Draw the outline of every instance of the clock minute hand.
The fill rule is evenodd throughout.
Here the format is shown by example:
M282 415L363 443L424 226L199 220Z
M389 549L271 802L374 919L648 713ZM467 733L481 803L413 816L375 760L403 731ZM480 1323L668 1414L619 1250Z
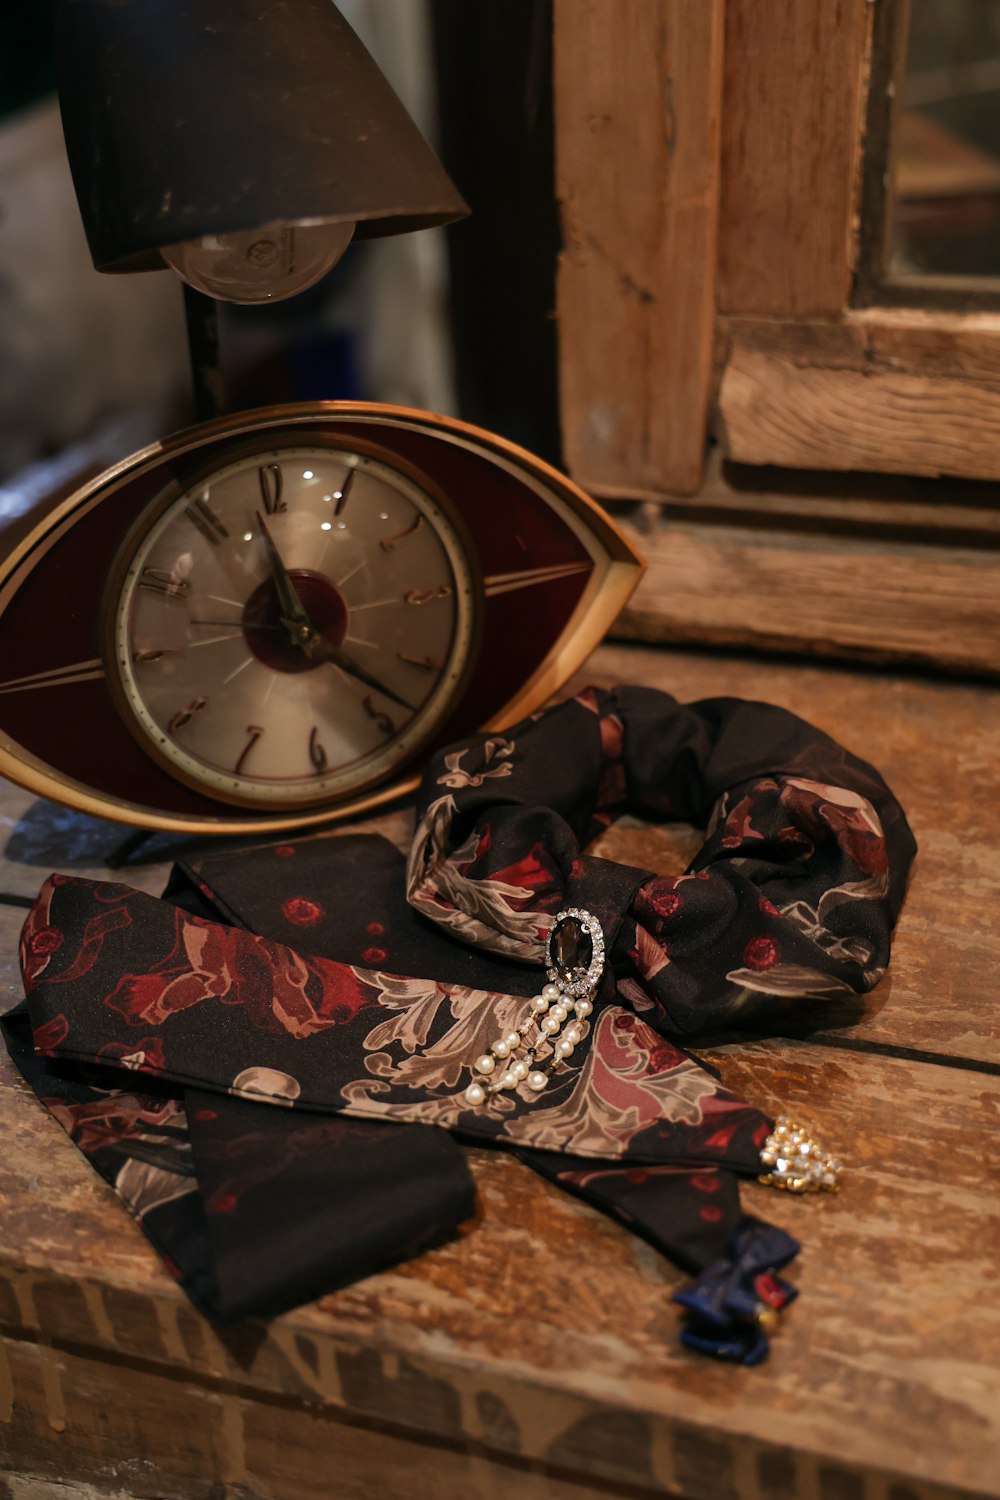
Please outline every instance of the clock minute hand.
M282 613L282 622L286 627L292 640L302 648L310 659L319 662L329 661L353 678L411 712L415 712L415 706L366 671L338 648L328 645L317 632L303 605L292 580L261 514L257 512L256 517L266 547Z
M306 646L315 636L314 627L262 516L258 510L256 517L267 552L273 580L275 585L282 614L282 621L294 643Z
M369 673L339 649L321 645L316 654L323 660L329 661L338 667L346 674L411 712L415 712L416 707Z

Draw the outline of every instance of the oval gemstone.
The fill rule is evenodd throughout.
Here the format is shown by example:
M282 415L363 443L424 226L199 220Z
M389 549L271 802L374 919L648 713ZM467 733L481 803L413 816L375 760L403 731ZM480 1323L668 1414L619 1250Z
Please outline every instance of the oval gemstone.
M591 937L584 929L579 919L571 916L560 921L552 934L551 947L552 958L557 968L563 972L587 972L593 958L593 942Z

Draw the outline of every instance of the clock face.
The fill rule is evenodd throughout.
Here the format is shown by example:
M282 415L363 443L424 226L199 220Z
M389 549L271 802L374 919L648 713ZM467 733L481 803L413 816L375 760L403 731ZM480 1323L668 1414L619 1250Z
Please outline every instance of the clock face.
M477 594L468 547L445 501L419 472L363 443L345 446L263 447L154 502L130 536L111 581L108 674L119 709L144 748L176 776L212 797L260 809L314 805L387 778L439 729L472 661Z

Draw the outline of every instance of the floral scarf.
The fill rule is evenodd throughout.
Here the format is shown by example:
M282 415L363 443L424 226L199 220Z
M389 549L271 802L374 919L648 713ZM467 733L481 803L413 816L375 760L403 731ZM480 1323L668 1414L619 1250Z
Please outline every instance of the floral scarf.
M796 717L770 706L720 698L683 708L662 692L592 689L499 735L479 736L437 756L423 782L409 864L384 839L346 834L178 863L162 900L124 886L51 875L28 916L21 941L26 1002L3 1019L9 1051L40 1099L119 1194L199 1307L217 1320L278 1311L443 1242L472 1211L473 1188L461 1143L506 1147L548 1178L629 1224L699 1279L682 1295L690 1346L752 1363L766 1353L766 1313L785 1305L793 1291L776 1273L796 1252L791 1238L741 1214L737 1179L762 1173L760 1152L774 1124L688 1052L681 1039L789 1014L866 991L883 975L915 845L901 810L877 772ZM518 1088L477 1112L463 1098L471 1061L520 1016L541 982L545 935L565 905L584 906L601 920L611 958L578 1059L540 1100ZM622 812L707 824L707 840L685 875L667 878L585 855L586 843Z

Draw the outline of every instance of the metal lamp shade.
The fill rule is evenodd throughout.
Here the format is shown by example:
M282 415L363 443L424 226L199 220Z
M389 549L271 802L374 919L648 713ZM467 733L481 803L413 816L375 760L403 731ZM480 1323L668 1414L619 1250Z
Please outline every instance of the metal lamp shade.
M280 223L357 221L356 237L371 237L442 225L468 214L463 200L369 54L329 0L59 0L59 90L67 151L93 262L101 272L129 272L163 268L160 247Z

